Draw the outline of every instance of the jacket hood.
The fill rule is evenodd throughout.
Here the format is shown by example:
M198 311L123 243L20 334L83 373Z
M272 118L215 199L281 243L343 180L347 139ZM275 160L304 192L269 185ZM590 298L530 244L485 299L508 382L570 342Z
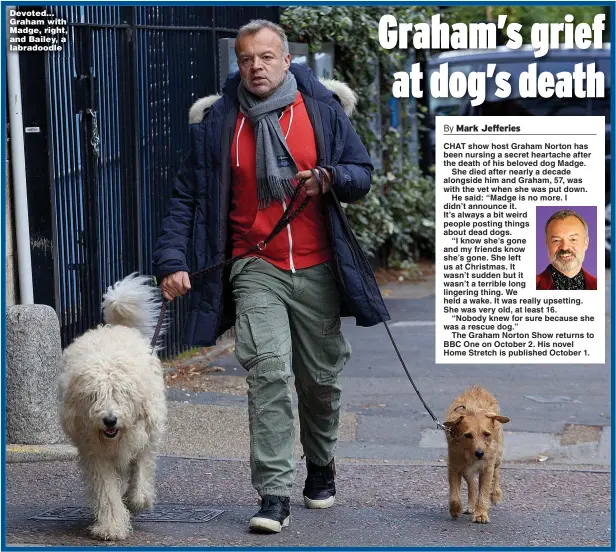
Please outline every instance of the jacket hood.
M189 110L189 124L199 123L203 118L205 110L213 105L221 96L216 94L214 94L199 99L193 103Z
M347 116L351 116L354 111L358 101L358 96L346 83L333 79L319 78L316 84L311 70L307 67L291 63L290 70L295 76L298 82L298 88L301 92L305 92L316 99L325 99L330 93L340 103ZM214 94L199 99L193 103L189 110L189 124L200 123L203 119L206 110L223 96ZM223 88L223 92L235 97L240 80L238 71L228 79Z

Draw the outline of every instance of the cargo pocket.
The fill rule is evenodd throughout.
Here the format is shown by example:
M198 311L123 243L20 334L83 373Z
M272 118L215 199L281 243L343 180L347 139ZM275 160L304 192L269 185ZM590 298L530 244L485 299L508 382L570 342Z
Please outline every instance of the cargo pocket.
M341 320L338 316L334 318L325 318L322 322L321 348L319 356L320 364L318 372L318 381L323 384L334 383L351 355L351 346L341 333Z
M236 309L236 321L235 325L236 335L236 343L235 352L237 360L246 370L250 370L256 363L280 356L274 332L269 319L267 308L267 297L265 293L255 293L246 296L238 301Z

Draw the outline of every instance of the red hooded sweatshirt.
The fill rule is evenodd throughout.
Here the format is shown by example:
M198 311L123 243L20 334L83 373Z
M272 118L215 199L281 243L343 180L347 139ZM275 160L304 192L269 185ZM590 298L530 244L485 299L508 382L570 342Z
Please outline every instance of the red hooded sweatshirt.
M230 217L233 247L233 256L243 253L267 237L281 217L288 202L272 202L266 209L258 210L256 171L256 148L254 130L251 121L240 111L237 121L231 151L231 159L233 180ZM321 196L313 196L305 209L261 251L254 254L281 269L295 271L325 262L333 258L323 213ZM294 161L299 171L314 168L317 162L317 155L313 129L300 93L298 92L294 103L286 108L279 119L282 132ZM302 192L295 205L300 205L305 196Z

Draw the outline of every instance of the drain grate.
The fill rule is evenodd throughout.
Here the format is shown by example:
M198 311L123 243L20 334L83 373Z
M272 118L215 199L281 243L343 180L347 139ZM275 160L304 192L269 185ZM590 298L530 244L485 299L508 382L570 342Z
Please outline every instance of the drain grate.
M192 523L203 523L208 522L225 512L225 511L190 505L169 505L161 504L154 506L152 512L144 512L135 517L133 521L140 522L169 522ZM69 506L67 507L57 507L31 517L28 519L41 521L52 520L68 521L81 520L93 520L92 512L89 508Z

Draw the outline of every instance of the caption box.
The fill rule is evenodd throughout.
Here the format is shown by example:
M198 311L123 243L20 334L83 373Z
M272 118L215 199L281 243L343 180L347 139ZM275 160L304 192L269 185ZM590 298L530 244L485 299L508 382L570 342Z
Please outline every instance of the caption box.
M605 314L605 117L436 117L436 363L538 363L605 363ZM580 218L567 214L546 226L551 215L564 210L574 211ZM562 279L558 270L552 279L551 265L559 267L575 280ZM573 284L583 289L544 289L548 287L568 288Z
M66 20L56 17L54 13L45 9L25 9L19 10L11 8L6 10L9 24L9 35L8 46L10 52L57 52L62 51L67 41L68 32Z

